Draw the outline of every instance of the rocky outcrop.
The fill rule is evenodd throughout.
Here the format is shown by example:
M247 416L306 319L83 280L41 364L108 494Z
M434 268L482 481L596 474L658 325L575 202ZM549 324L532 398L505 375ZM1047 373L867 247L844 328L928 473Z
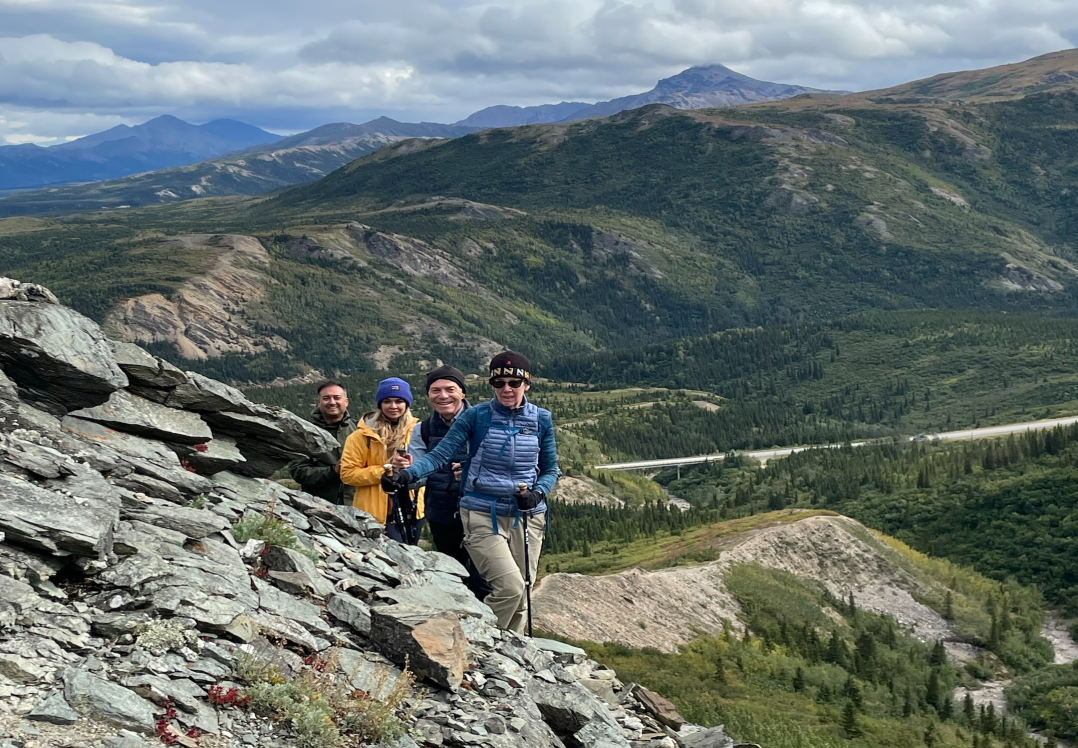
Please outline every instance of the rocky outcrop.
M112 393L128 384L128 379L113 358L109 345L96 323L69 309L48 302L4 300L0 302L0 365L8 377L29 393L34 399L48 402L52 408L61 409L95 406L106 401Z
M893 617L923 641L946 639L955 633L948 622L920 600L938 593L908 571L901 558L856 521L842 517L810 515L798 520L794 510L790 522L766 526L723 541L724 550L718 560L707 564L650 571L635 569L608 575L549 574L540 580L533 594L535 621L542 628L570 638L593 641L614 641L637 647L650 647L673 652L700 634L719 635L728 625L740 630L740 606L726 588L725 572L735 564L748 563L778 569L821 583L837 598L846 599L852 592L861 608Z
M258 240L250 236L226 235L190 235L171 237L168 241L182 251L197 251L209 257L206 271L182 284L168 297L158 293L128 299L110 312L105 322L105 330L122 341L138 343L162 342L172 344L184 358L202 360L232 353L249 354L271 349L284 350L288 344L279 336L257 332L247 320L248 311L264 298L267 286L274 282L262 269L269 265L269 255Z
M338 719L340 704L369 703L371 719L403 720L411 735L365 745L424 746L655 748L733 743L723 734L677 723L655 696L632 688L573 646L518 636L495 628L492 613L464 587L465 569L449 557L392 542L373 518L349 506L335 505L260 477L291 453L330 447L319 432L293 416L248 401L230 387L168 367L134 347L109 347L77 314L43 301L0 300L0 320L27 304L63 311L69 329L81 329L96 355L77 370L112 372L108 387L85 385L74 375L53 379L32 369L59 366L50 358L12 355L0 361L0 724L14 744L82 745L88 748L142 748L152 734L184 748L197 748L199 735L211 735L214 748L274 748L295 743L330 746L311 737L332 728L358 743L358 723ZM272 693L283 686L316 689L290 704L338 700L327 712L273 711ZM101 400L58 418L37 406L61 410L75 383ZM19 339L26 350L49 350L48 329ZM193 460L215 442L226 448L214 459ZM252 694L260 698L258 712L244 706ZM125 377L149 397L125 389ZM699 742L707 734L724 742Z

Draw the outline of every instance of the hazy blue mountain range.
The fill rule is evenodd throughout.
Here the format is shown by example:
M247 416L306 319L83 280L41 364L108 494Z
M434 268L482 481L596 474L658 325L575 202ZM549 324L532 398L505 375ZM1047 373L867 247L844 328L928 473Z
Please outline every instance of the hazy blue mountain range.
M222 119L196 127L168 115L135 127L121 126L47 149L32 145L0 147L0 192L52 186L47 192L16 195L0 208L4 215L145 205L208 196L251 195L314 180L382 146L409 138L456 138L478 129L573 121L607 115L657 102L681 109L726 106L787 98L816 90L798 86L755 80L720 65L695 67L661 81L649 92L598 103L572 102L526 107L498 105L484 109L454 124L402 123L384 116L363 124L333 123L283 138L242 123Z
M197 163L86 184L74 184L18 193L0 201L0 215L18 215L134 207L206 197L262 194L278 189L316 180L341 167L386 145L414 138L455 138L472 132L477 128L431 123L403 123L383 117L364 124L337 123L324 125L309 131L257 145Z
M217 120L201 125L193 125L172 116L164 115L134 127L123 125L73 141L49 147L33 145L0 146L0 189L22 189L62 183L95 181L125 176L130 174L191 164L238 150L279 140L280 136L247 124L231 120Z
M477 112L456 124L488 128L574 121L609 115L651 104L664 104L680 109L719 107L778 100L808 93L837 93L795 85L761 81L736 72L720 64L691 67L674 76L662 80L650 91L589 105L575 102L527 107L494 106Z

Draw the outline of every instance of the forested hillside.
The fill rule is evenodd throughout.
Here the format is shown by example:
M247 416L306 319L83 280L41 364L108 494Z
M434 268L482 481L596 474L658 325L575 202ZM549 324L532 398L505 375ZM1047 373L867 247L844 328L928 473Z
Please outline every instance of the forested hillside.
M119 302L145 293L173 296L216 259L178 256L167 239L181 234L253 234L269 252L264 301L234 300L231 309L261 334L281 338L287 347L203 362L204 371L243 382L319 371L358 375L384 364L407 373L434 356L475 367L493 346L525 347L542 365L559 366L564 355L582 362L594 351L630 348L733 328L812 323L873 309L976 308L1061 316L1074 309L1074 257L1078 96L1068 92L984 105L902 105L828 99L708 112L648 107L597 121L488 131L437 144L413 140L377 152L316 183L269 200L233 199L42 220L0 220L0 272L46 284L82 311L102 320Z

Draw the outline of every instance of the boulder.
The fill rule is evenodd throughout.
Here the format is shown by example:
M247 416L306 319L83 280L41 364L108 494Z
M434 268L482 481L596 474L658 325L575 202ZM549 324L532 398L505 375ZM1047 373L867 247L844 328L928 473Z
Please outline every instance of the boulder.
M130 385L165 390L178 386L186 382L188 378L182 371L165 360L151 354L135 344L109 340L113 356L119 366L129 378Z
M79 713L106 722L115 726L146 734L153 733L155 726L154 708L152 704L130 690L78 668L69 668L64 675L64 699Z
M113 392L127 386L129 380L112 357L111 348L97 324L74 311L58 305L23 301L0 301L0 366L11 379L34 397L46 400L61 411L94 406L106 402Z
M537 677L527 682L528 693L539 709L545 722L559 734L576 733L590 724L596 722L617 728L616 722L610 717L606 706L589 691L577 682L567 683L552 683Z
M398 664L407 664L417 677L447 689L454 690L460 686L467 663L467 640L456 615L435 609L406 605L395 605L371 608L370 642L384 655Z
M674 730L679 730L687 721L677 712L676 708L671 702L660 695L642 686L636 685L631 694L638 700L645 710L663 724Z
M120 502L118 498L110 500L99 496L64 495L38 486L11 475L0 473L0 531L6 532L7 540L56 553L64 551L83 556L103 556L111 552L114 531L119 521Z
M79 719L79 715L71 707L64 698L61 691L54 691L38 704L27 716L27 720L45 722L58 725L72 725Z
M180 444L199 444L209 441L213 435L208 425L195 413L170 408L121 390L113 393L107 402L100 405L72 412L71 416L99 423L118 430L142 436Z

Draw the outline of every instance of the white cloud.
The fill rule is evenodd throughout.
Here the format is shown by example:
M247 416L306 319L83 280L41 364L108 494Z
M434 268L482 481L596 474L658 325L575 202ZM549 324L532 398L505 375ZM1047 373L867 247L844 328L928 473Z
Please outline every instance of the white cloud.
M408 112L447 122L494 103L533 104L567 99L593 101L640 91L690 65L719 62L764 79L830 88L863 89L886 86L948 70L984 67L1073 46L1078 37L1074 0L585 0L307 0L229 0L0 0L0 105L37 113L33 131L22 131L0 121L0 138L51 137L74 125L71 117L93 115L139 121L164 111L194 119L230 115L262 125L271 114L277 128L289 128L288 111L300 122L359 117L361 112Z

